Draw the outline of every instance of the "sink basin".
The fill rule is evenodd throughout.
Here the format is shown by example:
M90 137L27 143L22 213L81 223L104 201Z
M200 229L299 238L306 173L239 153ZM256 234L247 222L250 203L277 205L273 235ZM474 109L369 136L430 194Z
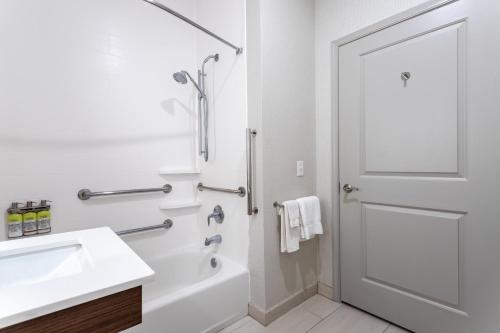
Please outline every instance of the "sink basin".
M93 229L0 242L0 329L12 325L125 290L139 286L154 275L153 270L109 228Z
M0 255L0 265L2 273L0 276L0 289L39 283L60 278L82 273L85 267L90 266L90 261L81 243L75 242L61 242L46 246L30 247L18 250L6 251Z

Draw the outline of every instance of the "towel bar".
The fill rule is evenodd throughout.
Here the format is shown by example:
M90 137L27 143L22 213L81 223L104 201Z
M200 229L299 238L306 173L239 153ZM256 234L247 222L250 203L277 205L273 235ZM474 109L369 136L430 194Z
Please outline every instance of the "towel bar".
M273 207L278 208L284 208L284 205L279 203L280 202L275 201L273 204Z
M280 214L279 208L280 210L280 208L284 208L284 205L276 201L273 203L273 207L276 208L276 212L279 216Z

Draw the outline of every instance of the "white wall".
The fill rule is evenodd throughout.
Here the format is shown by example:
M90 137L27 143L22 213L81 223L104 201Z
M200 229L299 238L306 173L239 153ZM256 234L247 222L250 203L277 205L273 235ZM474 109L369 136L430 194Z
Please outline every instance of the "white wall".
M108 226L117 230L160 223L168 216L173 218L174 226L170 231L140 234L124 238L145 258L163 254L170 249L193 244L201 247L207 233L206 216L217 202L226 209L227 219L220 229L224 238L223 251L241 263L246 264L247 241L244 199L206 193L200 195L204 207L162 212L159 208L160 202L193 201L198 195L195 186L200 179L214 185L244 185L244 130L246 126L244 56L237 57L221 44L206 41L193 27L140 0L28 1L5 0L0 3L0 40L3 46L0 56L0 152L3 162L0 166L0 207L7 208L11 201L48 199L53 201L53 232ZM160 167L175 169L195 168L198 164L196 150L196 93L192 85L180 85L171 78L173 73L185 68L196 77L196 69L208 52L207 47L222 54L218 67L210 67L209 82L217 131L216 156L202 171L202 176L159 176ZM206 11L208 1L164 0L165 4L189 17L201 20L237 43L243 43L244 20L241 11L244 1L218 1L211 13ZM79 189L106 190L162 186L165 182L173 185L173 193L97 199L82 202L75 195ZM222 6L233 19L221 25ZM6 239L5 229L0 227L0 240Z
M331 92L332 70L331 45L333 41L381 20L417 5L426 2L425 0L315 0L316 58L316 143L317 168L316 187L317 193L321 200L323 218L325 222L325 235L320 239L319 252L319 281L329 286L333 286L337 281L338 270L334 271L334 267L338 267L333 250L333 244L337 235L332 235L332 226L333 214L339 214L333 210L332 200L332 175L339 172L332 163L332 134L335 134L335 129L331 115L332 96Z
M262 30L261 25L260 0L246 0L246 45L247 65L247 92L248 126L259 131L254 140L256 148L254 151L255 157L254 168L257 172L255 174L255 186L254 190L255 206L259 208L259 213L250 217L249 234L249 247L248 264L250 275L250 304L262 310L266 308L265 250L265 244L264 240L265 226L264 214L262 214L264 186L263 185L264 179L262 170L264 170L263 154L262 115L262 60L261 49L262 51L261 38Z
M280 1L248 1L247 7L249 48L249 99L250 124L258 129L257 144L257 181L259 216L252 219L250 233L251 242L249 256L252 280L251 304L267 312L295 294L316 283L316 266L317 244L315 240L302 243L300 251L292 254L280 254L278 220L273 202L315 194L315 163L314 62L314 3L310 0L282 0ZM305 165L305 177L296 177L296 160L303 160Z

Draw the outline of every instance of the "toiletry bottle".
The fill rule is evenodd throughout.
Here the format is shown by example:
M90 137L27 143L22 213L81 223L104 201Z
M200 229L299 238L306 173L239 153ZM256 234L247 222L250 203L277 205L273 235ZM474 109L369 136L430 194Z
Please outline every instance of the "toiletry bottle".
M37 208L38 209L37 214L37 232L38 234L42 234L51 232L51 218L50 205L48 204L49 200L42 200Z
M7 212L8 238L17 238L23 236L23 228L22 224L23 220L23 217L19 208L20 203L13 202Z
M35 235L37 232L37 214L35 209L33 205L35 203L32 201L28 201L23 209L23 235L27 236L31 235Z

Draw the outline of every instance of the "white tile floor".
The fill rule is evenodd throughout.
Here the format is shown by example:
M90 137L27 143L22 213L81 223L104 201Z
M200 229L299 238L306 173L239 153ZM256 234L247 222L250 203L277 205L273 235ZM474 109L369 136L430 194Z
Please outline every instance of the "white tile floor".
M266 327L265 327L250 317L246 317L220 332L221 333L290 333L303 333L307 332L314 333L407 333L407 331L392 325L382 320L344 304L337 303L330 300L319 295L315 295L290 311Z

